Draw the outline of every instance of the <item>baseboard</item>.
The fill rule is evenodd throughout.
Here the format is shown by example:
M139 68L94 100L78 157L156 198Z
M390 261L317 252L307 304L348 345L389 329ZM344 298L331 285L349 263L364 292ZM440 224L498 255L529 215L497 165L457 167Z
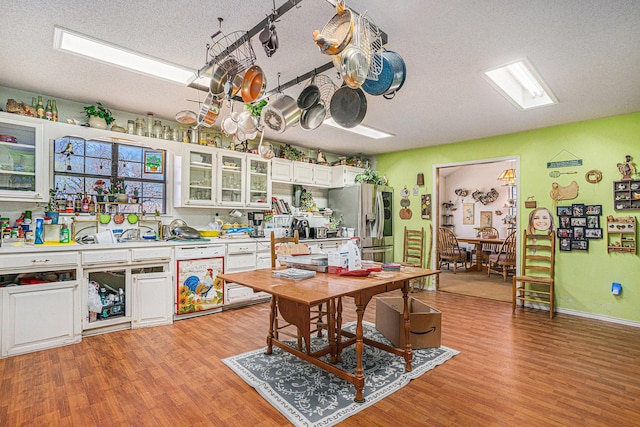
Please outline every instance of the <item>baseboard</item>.
M555 312L588 318L610 322L640 328L640 322L617 318L609 316L590 313L574 310L561 308L557 308Z

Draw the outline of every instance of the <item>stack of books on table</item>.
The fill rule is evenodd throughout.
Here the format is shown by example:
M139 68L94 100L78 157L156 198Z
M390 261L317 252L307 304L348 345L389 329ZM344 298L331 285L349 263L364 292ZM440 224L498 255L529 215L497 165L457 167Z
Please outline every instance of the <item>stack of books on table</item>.
M294 280L300 280L308 278L315 277L316 271L300 269L296 268L288 268L281 270L274 270L272 273L272 277L276 277Z

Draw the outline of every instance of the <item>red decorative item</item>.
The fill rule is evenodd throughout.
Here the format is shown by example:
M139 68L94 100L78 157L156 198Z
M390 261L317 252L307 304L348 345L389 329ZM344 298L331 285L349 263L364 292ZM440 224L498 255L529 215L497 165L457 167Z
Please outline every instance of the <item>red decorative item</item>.
M120 213L118 213L114 215L114 222L117 224L121 224L124 222L125 218L124 214Z

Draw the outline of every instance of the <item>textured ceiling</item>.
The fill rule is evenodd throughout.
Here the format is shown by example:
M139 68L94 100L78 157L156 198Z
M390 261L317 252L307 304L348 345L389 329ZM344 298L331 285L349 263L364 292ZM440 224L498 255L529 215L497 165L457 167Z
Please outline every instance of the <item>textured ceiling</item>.
M640 111L640 4L637 0L525 1L503 0L472 1L352 0L346 5L361 13L365 11L388 35L388 48L401 54L407 64L407 81L393 100L367 95L368 109L363 124L393 133L393 138L374 140L324 126L309 132L297 127L267 138L342 154L359 153L373 154L472 139ZM87 103L101 101L110 108L140 114L151 111L161 119L174 120L175 113L186 108L197 110L197 105L186 100L205 96L197 90L53 50L54 24L197 70L206 63L206 45L218 27L217 17L223 17L223 33L250 29L272 11L273 3L265 0L225 0L137 1L113 0L105 2L70 0L51 2L26 0L2 3L0 85ZM266 71L269 90L277 86L279 72L281 84L329 61L312 42L312 30L319 29L335 14L333 6L323 0L303 0L276 23L281 48L269 59L256 38L253 42L258 64ZM561 103L557 105L520 113L482 78L482 71L526 56L545 79ZM284 91L295 98L304 86L304 82ZM334 68L326 73L337 82Z

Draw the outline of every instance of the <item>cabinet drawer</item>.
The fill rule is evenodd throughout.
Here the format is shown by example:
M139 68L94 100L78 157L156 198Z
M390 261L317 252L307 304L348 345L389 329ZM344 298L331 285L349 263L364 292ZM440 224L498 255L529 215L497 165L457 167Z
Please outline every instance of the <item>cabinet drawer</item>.
M28 267L34 267L38 268L42 267L59 266L77 266L78 262L78 252L45 252L43 253L38 253L14 255L4 255L0 257L0 268L5 269L16 269Z
M239 254L227 256L227 260L225 268L225 272L234 272L250 270L254 270L256 267L256 258L254 253L250 253L246 254Z
M127 263L129 258L128 255L128 250L119 250L103 251L100 250L96 251L87 251L82 253L82 265L100 264L109 263L109 264L118 263Z
M137 261L154 260L163 259L167 259L167 260L171 258L171 248L167 247L150 247L148 248L137 248L131 249L131 260L135 262Z
M227 253L231 255L232 254L238 254L251 253L255 254L256 250L256 243L233 243L227 245Z

